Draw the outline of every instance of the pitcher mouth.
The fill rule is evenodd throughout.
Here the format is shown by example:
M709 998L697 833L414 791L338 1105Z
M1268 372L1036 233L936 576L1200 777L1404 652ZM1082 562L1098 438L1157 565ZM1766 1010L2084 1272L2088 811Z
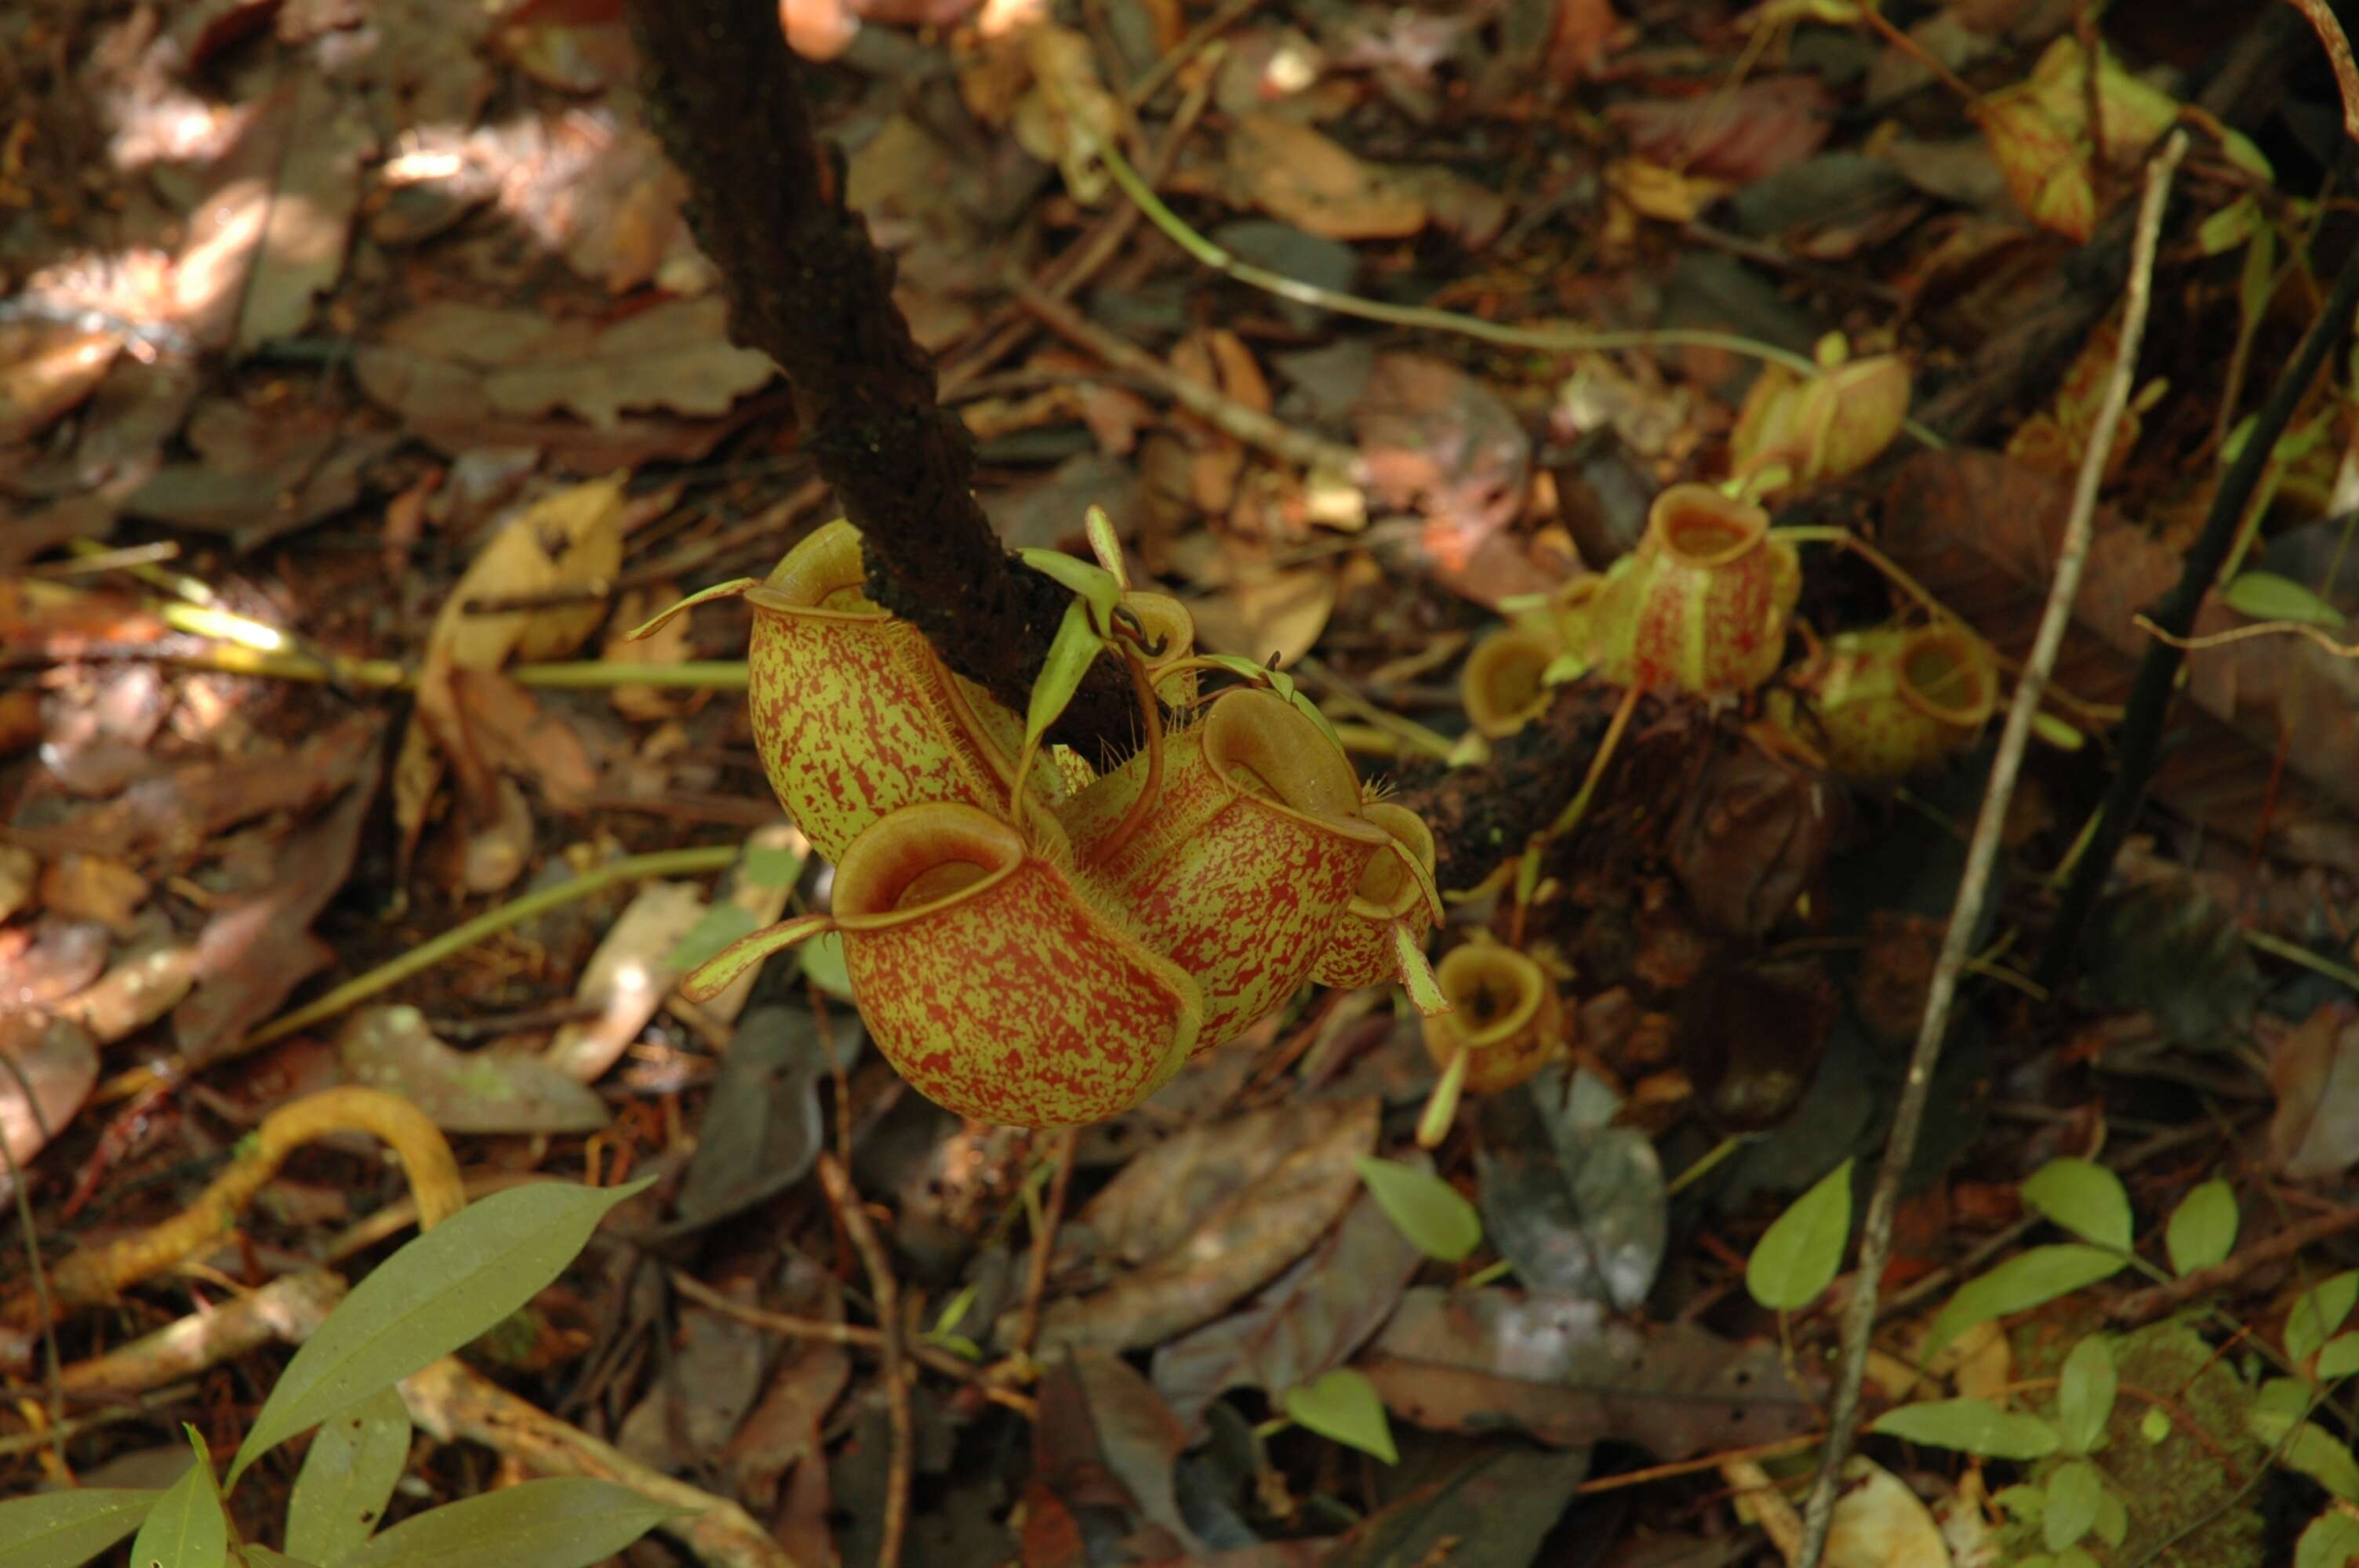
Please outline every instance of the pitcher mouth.
M1509 948L1470 945L1452 949L1437 967L1437 979L1452 1006L1451 1029L1469 1051L1480 1050L1511 1039L1531 1025L1541 1011L1546 979L1536 964Z
M1204 722L1204 758L1218 777L1238 793L1256 798L1265 807L1363 843L1386 845L1392 837L1361 814L1361 787L1352 764L1316 727L1283 699L1263 691L1239 688L1214 701Z
M1910 638L1900 652L1900 690L1905 700L1927 716L1945 724L1969 729L1986 720L1997 706L1996 683L1986 660L1970 634L1952 627L1931 627Z
M1558 650L1548 639L1535 633L1510 628L1487 636L1470 654L1462 676L1463 697L1469 719L1487 736L1512 731L1545 708L1548 693L1544 676Z
M890 612L868 600L864 592L865 568L859 530L846 520L838 519L813 532L782 558L763 583L745 591L745 600L759 612L858 621L890 620Z
M1424 903L1424 892L1397 853L1380 853L1372 858L1348 909L1352 914L1366 919L1387 920L1410 916ZM1416 813L1394 805L1381 802L1363 806L1364 816L1382 829L1405 850L1430 868L1436 853L1430 829Z
M1705 571L1732 563L1754 548L1767 535L1769 521L1761 509L1734 501L1706 485L1688 483L1669 487L1655 500L1650 523L1666 554L1679 565Z
M983 894L1017 871L1029 850L1022 832L979 808L959 803L935 802L905 806L877 820L854 838L837 865L832 905L838 926L849 931L880 931L901 925Z

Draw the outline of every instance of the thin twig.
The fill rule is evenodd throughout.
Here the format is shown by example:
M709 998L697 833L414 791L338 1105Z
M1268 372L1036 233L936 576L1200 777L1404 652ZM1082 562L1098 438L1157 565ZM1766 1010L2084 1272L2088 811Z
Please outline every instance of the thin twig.
M915 1434L910 1393L903 1360L898 1289L888 1257L842 1166L829 1153L818 1156L817 1170L841 1223L864 1262L879 1322L881 1359L894 1441L876 1563L877 1568L897 1568L908 1524L914 1461Z
M1013 1349L1015 1357L1027 1357L1037 1336L1049 1280L1050 1261L1068 1197L1076 1154L1077 1136L1073 1129L1066 1129L1057 1135L1056 1162L1040 1231L1035 1238L1027 1272L1027 1280Z
M1182 374L1016 276L1008 279L1015 297L1052 330L1118 369L1151 383L1182 407L1237 440L1306 469L1350 475L1361 466L1355 449L1292 428L1267 414L1241 402L1205 382Z
M1126 107L1136 109L1146 104L1185 63L1225 29L1253 9L1259 0L1225 0L1219 9L1203 20L1125 91L1123 96Z
M2310 1245L2359 1226L2359 1206L2348 1206L2310 1217L2235 1253L2221 1262L2123 1298L2110 1305L2107 1315L2117 1324L2133 1325L2149 1322L2200 1296L2232 1284L2255 1269L2283 1260Z
M2153 266L2171 177L2187 146L2185 135L2175 131L2148 167L2137 224L2124 320L2104 399L2083 455L2048 602L2002 733L1937 965L1929 983L1926 1009L1864 1224L1853 1295L1844 1316L1841 1373L1829 1419L1829 1439L1808 1505L1803 1540L1794 1568L1819 1568L1840 1490L1876 1316L1877 1287L1886 1262L1902 1179L1912 1162L1957 987L1969 958L2000 845L2015 784L2046 681L2056 661L2087 560L2098 489L2128 397L2149 305Z
M2359 64L2354 64L2352 46L2327 0L2288 0L2310 21L2328 56L2343 105L2343 127L2348 137L2359 142Z
M2330 351L2344 337L2359 297L2359 249L2354 249L2335 279L2332 292L2261 411L2255 416L2237 458L2217 484L2203 528L2184 556L2180 580L2152 610L2149 633L2156 638L2140 663L2119 729L2114 776L2043 946L2034 979L2053 989L2072 955L2076 938L2110 877L2113 865L2142 804L2160 748L2185 653L2173 640L2186 638L2239 532L2247 507L2281 436Z

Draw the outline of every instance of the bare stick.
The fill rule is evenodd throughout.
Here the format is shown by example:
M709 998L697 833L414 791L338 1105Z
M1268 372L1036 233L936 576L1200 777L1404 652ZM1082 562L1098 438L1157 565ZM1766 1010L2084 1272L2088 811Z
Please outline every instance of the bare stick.
M1829 1436L1807 1509L1804 1533L1793 1568L1819 1568L1840 1489L1876 1316L1877 1287L1888 1258L1901 1182L1913 1158L1959 979L1967 965L2034 716L2059 653L2086 563L2098 490L2128 396L2147 314L2154 259L2171 177L2187 146L2184 133L2174 132L2148 166L2134 244L2123 328L2103 404L2083 455L2047 606L2008 712L1937 965L1929 985L1926 1011L1864 1227L1854 1288L1844 1315L1841 1370L1828 1423Z
M894 1440L876 1568L897 1568L907 1530L913 1471L915 1435L910 1393L903 1357L897 1285L886 1253L845 1172L832 1154L820 1154L817 1171L838 1216L867 1271L881 1332L880 1350Z
M2352 46L2327 0L2288 0L2310 21L2329 58L2343 103L2344 129L2348 137L2359 142L2359 64L2354 64Z
M1069 1128L1056 1136L1056 1163L1039 1234L1035 1237L1014 1351L1018 1357L1028 1355L1038 1333L1057 1235L1066 1207L1077 1147L1077 1134Z

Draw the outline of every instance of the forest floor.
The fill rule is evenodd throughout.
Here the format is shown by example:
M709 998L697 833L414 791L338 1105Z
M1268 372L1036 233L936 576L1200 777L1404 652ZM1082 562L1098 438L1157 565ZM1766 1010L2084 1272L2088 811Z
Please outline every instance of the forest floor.
M34 0L0 15L0 1174L22 1220L0 1263L0 1497L170 1485L200 1440L226 1460L311 1325L416 1232L405 1167L351 1128L297 1149L201 1238L84 1294L69 1260L156 1228L244 1158L271 1114L345 1085L403 1097L448 1137L467 1194L654 1176L559 1281L408 1402L419 1431L386 1518L562 1473L671 1477L722 1511L631 1545L632 1563L1738 1564L1790 1562L1860 1280L1852 1252L1929 1007L1944 1042L1889 1228L1864 1403L1830 1564L2359 1562L2352 1374L2359 1370L2359 377L2335 281L2356 235L2343 98L2306 5L1613 0L785 0L806 97L978 460L980 502L1007 547L1087 553L1102 510L1132 581L1184 603L1198 647L1287 672L1353 758L1440 838L1435 956L1488 940L1536 987L1535 1076L1451 1103L1449 1031L1391 987L1307 988L1130 1111L1068 1136L962 1120L910 1088L866 1039L838 943L811 943L702 1003L682 976L758 926L828 904L833 871L773 797L748 720L745 606L722 601L625 637L681 596L769 568L836 510L784 379L742 345L646 107L621 1ZM1687 483L1758 502L1800 575L1756 673L1680 685L1678 648L1619 654L1574 611ZM1951 968L1940 955L2085 471L2087 572L1992 824L1996 871ZM2186 600L2197 639L2158 730L2125 722L2158 617L2227 495L2228 557ZM227 1499L238 1540L278 1542L304 1445L266 1456ZM2262 415L2311 332L2328 351L2273 429ZM2127 330L2136 364L2118 428L2102 410ZM1103 139L1161 197L1145 212L1097 155Z

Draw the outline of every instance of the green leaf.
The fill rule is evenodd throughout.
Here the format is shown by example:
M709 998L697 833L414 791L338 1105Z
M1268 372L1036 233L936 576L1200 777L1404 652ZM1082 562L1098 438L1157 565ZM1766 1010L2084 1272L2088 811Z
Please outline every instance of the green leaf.
M745 846L738 871L746 883L769 889L789 889L799 880L808 857L792 849L750 842Z
M1995 1458L2029 1460L2056 1452L2061 1439L2049 1422L2029 1414L2004 1411L1984 1399L1961 1398L1909 1404L1887 1411L1874 1423L1875 1432L1926 1444L1954 1449Z
M2207 256L2220 255L2244 243L2253 232L2261 217L2257 200L2248 193L2213 212L2199 224L2196 235L2199 250Z
M2110 1276L2125 1265L2122 1256L2098 1248L2063 1243L2027 1249L1960 1288L1935 1319L1921 1354L1929 1359L1973 1325L2042 1305Z
M2284 1343L2288 1358L2298 1365L2304 1361L2339 1330L2359 1299L2359 1271L2347 1271L2328 1279L2298 1299L2288 1313L2284 1332Z
M2077 1545L2065 1549L2054 1557L2054 1568L2101 1568L2095 1558L2085 1549Z
M1028 547L1016 553L1027 565L1053 579L1075 594L1087 610L1093 634L1101 640L1113 634L1111 617L1118 606L1124 585L1112 570L1057 551Z
M2231 608L2252 619L2338 627L2345 619L2339 611L2307 587L2284 577L2265 571L2251 570L2241 573L2223 589L2223 599Z
M710 906L680 939L665 962L677 972L695 969L761 925L758 915L734 902L724 900Z
M2318 1517L2306 1528L2297 1545L2293 1568L2345 1568L2355 1558L2359 1558L2359 1520L2339 1511L2331 1510Z
M564 1183L538 1183L494 1193L408 1242L364 1279L295 1353L257 1415L230 1470L230 1485L263 1453L477 1337L512 1314L554 1280L584 1247L607 1212L654 1181L652 1175L619 1187L592 1189Z
M1310 720L1340 752L1344 750L1340 735L1328 717L1308 695L1298 689L1287 696L1290 705Z
M839 1000L851 1001L853 998L841 934L831 929L803 948L800 957L803 977L825 994Z
M1391 923L1397 968L1405 991L1419 1013L1428 1017L1446 1014L1453 1010L1423 951L1421 940L1405 921L1396 920Z
M1044 665L1030 692L1025 739L1026 750L1030 750L1064 712L1103 646L1103 637L1092 625L1086 605L1079 600L1068 609L1048 653Z
M2232 1251L2239 1226L2238 1208L2233 1187L2225 1180L2216 1177L2194 1188L2174 1211L2166 1225L2166 1246L2174 1273L2180 1277L2221 1262Z
M1126 590L1130 586L1123 550L1114 524L1109 515L1101 505L1092 504L1084 510L1085 535L1099 565L1115 579L1119 587Z
M2011 1519L2022 1523L2032 1524L2038 1523L2045 1510L2046 1496L2044 1491L2029 1485L2018 1483L2006 1487L1993 1496L1992 1500L2002 1508Z
M686 974L681 985L682 993L694 1001L708 1001L779 952L816 935L832 935L832 917L822 914L807 914L789 917L736 939ZM806 973L810 971L811 960L809 952L803 957Z
M2078 1343L2065 1360L2059 1381L2058 1422L2067 1453L2088 1454L2100 1445L2109 1422L2117 1392L2118 1379L2110 1341L2101 1335L2091 1335Z
M132 1548L131 1562L142 1568L225 1568L228 1561L228 1525L212 1470L199 1441L199 1460L158 1497L141 1525Z
M2126 1253L2133 1238L2132 1215L2126 1194L2118 1177L2104 1166L2083 1159L2067 1157L2050 1161L2023 1182L2022 1197L2052 1221L2096 1245Z
M2331 1340L2320 1349L2314 1373L2321 1381L2332 1381L2359 1372L2359 1333L2345 1333Z
M1362 1373L1347 1367L1331 1370L1311 1383L1288 1388L1281 1402L1288 1416L1302 1427L1369 1454L1390 1465L1399 1463L1383 1402L1373 1383Z
M2350 1448L2316 1423L2306 1422L2295 1429L2282 1452L2282 1463L2288 1467L2310 1476L2345 1502L2359 1502L2359 1460L2355 1460Z
M2149 1406L2140 1420L2139 1430L2141 1437L2150 1445L2158 1444L2169 1437L2173 1430L2172 1419L2161 1408Z
M287 1551L297 1557L328 1564L364 1543L378 1525L406 1465L412 1435L408 1409L397 1390L388 1385L321 1424L294 1484L286 1522Z
M0 1501L0 1568L75 1568L135 1532L163 1494L155 1488L95 1488L56 1492Z
M2127 1535L2128 1520L2126 1506L2121 1496L2108 1485L2100 1489L2100 1506L2094 1528L2098 1538L2109 1547L2119 1548Z
M1400 1163L1362 1155L1356 1165L1374 1199L1398 1229L1426 1255L1446 1262L1457 1262L1470 1254L1483 1240L1483 1227L1475 1206L1440 1178Z
M250 1543L240 1547L239 1552L245 1560L246 1568L321 1568L309 1561L294 1557L267 1547Z
M655 1526L680 1513L618 1485L585 1477L553 1477L530 1481L444 1506L397 1523L342 1562L337 1568L584 1568L623 1550Z
M2042 1539L2050 1551L2060 1552L2078 1542L2095 1525L2101 1507L2104 1484L2095 1466L2086 1460L2075 1459L2058 1466L2046 1486L2047 1505L2042 1517Z
M1772 1223L1756 1244L1746 1265L1746 1287L1756 1301L1765 1307L1784 1312L1798 1309L1816 1299L1831 1283L1840 1265L1851 1226L1853 1160L1847 1159L1801 1195Z

